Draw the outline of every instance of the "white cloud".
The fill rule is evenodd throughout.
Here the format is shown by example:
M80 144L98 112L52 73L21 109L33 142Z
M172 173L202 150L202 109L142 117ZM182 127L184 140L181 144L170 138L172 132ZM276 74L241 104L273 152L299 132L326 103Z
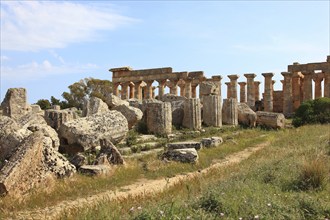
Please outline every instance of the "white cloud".
M2 62L10 60L11 59L7 56L3 55L0 56L0 61L2 61Z
M79 73L84 73L95 70L99 68L96 64L86 63L88 64L82 64L78 63L74 64L69 64L53 65L49 60L45 60L41 63L34 61L26 64L15 66L14 67L5 65L1 65L1 78L10 81L25 81L34 80L42 78L46 78L47 76L54 75L63 75Z
M68 44L93 40L97 37L97 32L103 30L112 30L126 24L136 22L137 20L121 15L113 11L109 6L102 5L102 7L95 5L85 4L74 2L38 1L1 1L1 47L5 50L28 51L37 51L42 49L61 48L66 47Z

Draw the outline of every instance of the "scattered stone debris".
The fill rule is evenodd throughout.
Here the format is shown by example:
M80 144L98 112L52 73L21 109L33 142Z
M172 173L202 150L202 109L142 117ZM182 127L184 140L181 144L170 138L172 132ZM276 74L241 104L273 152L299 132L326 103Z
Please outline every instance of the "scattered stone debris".
M257 114L245 103L238 103L238 122L243 125L245 125L251 127L255 127L256 125L257 118Z
M167 144L167 145L166 149L170 151L176 149L180 149L193 148L197 150L200 150L202 148L202 144L200 142L188 141L186 142L179 142L171 143Z
M176 149L164 152L162 156L163 159L175 161L185 163L196 163L198 160L198 154L195 148L186 148L184 149Z
M215 147L223 143L223 139L220 137L212 137L210 138L203 138L201 141L201 145L206 148Z

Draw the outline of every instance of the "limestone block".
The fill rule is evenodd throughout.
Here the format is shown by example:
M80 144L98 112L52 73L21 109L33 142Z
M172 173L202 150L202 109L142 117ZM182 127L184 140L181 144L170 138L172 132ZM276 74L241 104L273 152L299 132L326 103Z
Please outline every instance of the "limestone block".
M222 125L222 109L221 96L217 95L210 95L208 96L203 96L203 123L208 126L221 127Z
M166 102L180 101L184 101L188 98L182 96L178 96L173 94L167 94L163 95L160 99L161 101Z
M262 111L258 111L256 112L257 116L257 125L259 125L271 128L277 129L284 128L285 126L285 116L281 113L266 112Z
M196 163L198 160L198 154L195 148L188 148L184 149L176 149L169 151L164 152L162 156L163 159L171 160L184 163Z
M86 117L66 122L67 123L62 124L59 130L59 136L62 144L67 144L70 149L70 145L80 147L84 151L99 146L100 139L108 139L115 144L119 142L125 138L128 131L128 124L126 118L119 111L112 110L102 114L96 114Z
M120 105L115 107L114 106L113 110L116 110L120 112L124 115L128 122L128 128L130 129L135 125L142 119L143 115L142 111L138 108L137 108L130 106L124 105Z
M43 136L42 132L38 131L33 133L22 142L20 144L17 151L9 160L1 170L0 173L0 195L10 194L13 196L19 196L25 193L35 187L45 185L46 177L60 177L69 176L75 172L75 167L71 164L51 146L51 139Z
M155 134L166 135L171 133L172 131L172 117L171 104L167 102L163 103L163 102L159 103L149 103L147 104L146 117L146 122L148 130L148 132Z
M0 161L4 161L5 159L9 159L16 151L18 149L19 145L24 139L25 138L29 136L32 132L26 129L20 128L22 127L11 118L6 116L1 116L0 119ZM0 169L2 165L3 164L0 164Z
M167 144L167 150L182 149L191 148L195 148L196 150L200 150L202 146L200 142L196 142L190 141L188 142L179 142L171 143Z
M227 98L229 99L224 99L224 101L222 111L222 120L223 124L237 126L238 124L238 109L237 100L234 98Z
M27 101L26 89L24 88L11 88L9 89L8 89L4 99L2 103L1 102L1 106L3 110L3 115L6 116L11 117L16 120L28 113L31 109L28 104Z
M39 105L35 104L31 104L33 105L30 105L32 113L36 113L35 114L42 112L42 111Z
M119 151L109 140L105 139L101 139L100 142L101 149L99 154L97 157L97 159L104 157L106 158L109 164L121 165L125 163L123 158L120 152Z
M184 116L182 125L187 128L194 130L200 130L201 128L201 106L200 99L196 98L189 98L191 99L187 99L184 104Z
M55 129L56 130L58 130L62 124L73 120L77 118L77 117L76 113L70 110L56 110L50 109L45 111L45 115L44 117L48 125Z
M107 105L108 105L109 109L111 109L117 106L122 105L127 105L128 107L129 103L126 101L121 99L117 96L112 93L110 93L105 95L105 100L104 100Z
M256 126L257 116L255 112L245 103L238 103L238 123L244 125L251 127L255 127Z
M201 144L202 146L207 148L214 147L215 147L223 143L223 139L220 137L212 137L210 138L204 138L201 140Z
M39 131L41 131L45 137L49 137L51 140L52 141L51 145L57 152L59 149L60 143L58 135L56 131L52 128L46 124L31 124L27 129L32 132Z
M80 173L92 176L105 175L110 173L111 169L111 167L106 165L84 165L80 167L79 170Z
M219 95L220 93L220 84L216 82L210 81L205 81L207 82L202 82L200 85L200 96L215 95Z
M91 97L88 101L87 99L85 106L84 104L83 114L84 118L86 116L89 116L98 113L104 113L108 111L108 105L99 98L95 97Z
M87 161L87 159L82 153L78 153L76 154L70 159L70 163L71 163L77 168L82 167L80 166L86 165Z

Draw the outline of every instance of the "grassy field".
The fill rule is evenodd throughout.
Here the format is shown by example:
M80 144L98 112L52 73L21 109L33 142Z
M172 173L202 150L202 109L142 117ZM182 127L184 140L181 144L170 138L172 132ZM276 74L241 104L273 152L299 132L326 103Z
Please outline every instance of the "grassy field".
M117 168L111 177L99 177L95 178L78 175L70 179L57 181L54 185L47 190L31 192L30 196L20 201L7 197L0 200L1 215L5 218L10 213L29 209L47 207L65 200L83 197L129 184L139 179L153 179L171 177L176 175L206 168L216 161L236 152L238 152L261 143L271 143L265 148L239 164L233 165L223 169L210 172L200 178L196 178L188 182L182 182L160 194L135 197L115 202L98 204L94 209L78 210L69 216L63 215L63 219L241 219L323 219L330 218L330 186L329 182L330 164L330 126L313 125L292 129L288 129L279 131L255 129L222 129L217 131L212 129L201 135L206 136L223 136L226 142L218 147L199 151L199 164L165 163L159 160L156 154L149 155L128 160L126 166ZM185 138L199 140L201 136L195 136Z
M269 136L275 137L271 144L248 159L239 164L231 166L226 169L209 173L203 177L189 182L184 182L162 193L144 198L132 198L118 202L100 204L94 210L86 210L74 216L67 216L66 219L314 219L330 219L330 186L329 182L330 168L330 129L328 125L312 125L293 129L265 132ZM252 137L237 137L237 142L244 141L247 146L255 143L248 143L256 138ZM257 134L250 130L255 135Z

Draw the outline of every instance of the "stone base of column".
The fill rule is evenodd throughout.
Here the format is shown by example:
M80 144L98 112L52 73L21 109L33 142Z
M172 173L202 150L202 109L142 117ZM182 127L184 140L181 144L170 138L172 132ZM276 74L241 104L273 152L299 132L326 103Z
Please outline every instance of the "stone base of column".
M200 130L201 128L201 106L200 99L196 98L189 98L191 99L187 99L184 104L184 110L183 127L185 127L194 130Z
M221 127L222 125L222 109L221 96L217 95L211 95L209 96L203 96L203 123L208 126Z
M171 133L172 131L172 116L171 105L168 101L163 103L148 103L146 113L147 111L147 119L146 117L148 132L151 133L161 135L166 135Z
M234 98L230 98L228 99L224 99L224 101L222 109L222 123L228 125L232 125L237 126L238 124L238 107L237 100Z

